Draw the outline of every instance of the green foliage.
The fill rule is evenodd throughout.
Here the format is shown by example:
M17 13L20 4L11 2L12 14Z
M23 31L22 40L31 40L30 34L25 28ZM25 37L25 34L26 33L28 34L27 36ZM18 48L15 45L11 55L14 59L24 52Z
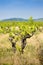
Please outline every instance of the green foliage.
M20 45L18 44L16 44L16 50L20 52L22 51L20 50L22 50Z
M16 40L20 40L22 38L27 34L31 34L31 33L36 31L36 29L40 29L38 28L43 27L43 22L34 22L31 16L27 22L24 21L24 22L17 21L19 22L15 21L10 21L4 22L0 22L0 33L7 34L5 33L9 33L9 36L12 36L10 37L14 36Z
M34 22L32 16L29 18L29 22L30 26L34 24Z

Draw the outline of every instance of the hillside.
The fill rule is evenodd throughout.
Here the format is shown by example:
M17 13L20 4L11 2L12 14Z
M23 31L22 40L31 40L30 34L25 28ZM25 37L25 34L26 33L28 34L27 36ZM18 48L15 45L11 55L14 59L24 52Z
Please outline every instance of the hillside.
M27 19L21 18L11 18L2 20L3 21L27 21Z
M42 21L43 23L43 18L40 18L36 19L33 20L37 21Z
M29 21L29 19L19 18L8 18L10 19L5 19L1 20L2 22L7 21L12 21L10 22L15 21ZM43 23L43 18L40 18L36 19L32 19L37 22L38 21L42 21Z

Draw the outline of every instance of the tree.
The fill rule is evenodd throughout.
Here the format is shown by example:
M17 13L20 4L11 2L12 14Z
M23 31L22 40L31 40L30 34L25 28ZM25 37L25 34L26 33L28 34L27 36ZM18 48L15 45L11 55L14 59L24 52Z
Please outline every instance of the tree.
M34 23L32 16L29 18L30 25L33 25L33 21Z

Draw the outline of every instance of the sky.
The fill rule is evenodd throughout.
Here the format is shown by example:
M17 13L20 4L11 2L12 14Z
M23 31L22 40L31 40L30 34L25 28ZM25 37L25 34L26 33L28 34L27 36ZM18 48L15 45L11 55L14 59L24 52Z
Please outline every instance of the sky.
M13 18L23 18L27 19L31 16L36 19L37 18L43 18L43 0L0 0L0 20L4 19Z

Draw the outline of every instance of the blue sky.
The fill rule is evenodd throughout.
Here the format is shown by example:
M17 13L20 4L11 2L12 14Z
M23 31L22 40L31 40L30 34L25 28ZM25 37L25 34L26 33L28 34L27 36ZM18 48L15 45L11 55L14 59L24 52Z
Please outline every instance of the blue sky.
M34 18L43 18L43 0L0 0L0 20L10 18L26 18L26 19L30 17L31 16Z

